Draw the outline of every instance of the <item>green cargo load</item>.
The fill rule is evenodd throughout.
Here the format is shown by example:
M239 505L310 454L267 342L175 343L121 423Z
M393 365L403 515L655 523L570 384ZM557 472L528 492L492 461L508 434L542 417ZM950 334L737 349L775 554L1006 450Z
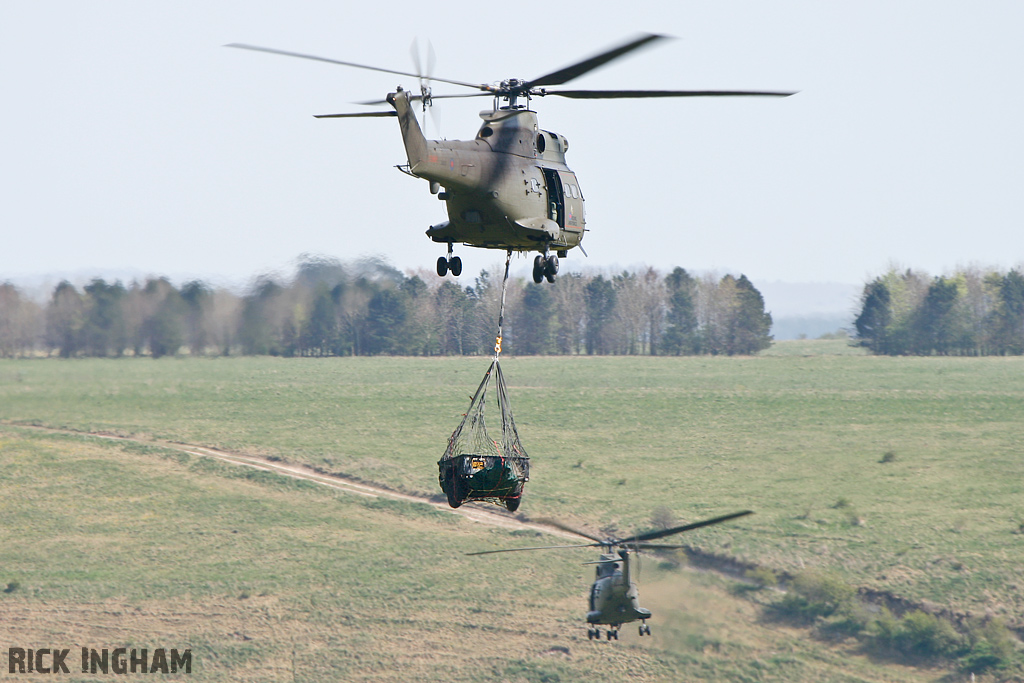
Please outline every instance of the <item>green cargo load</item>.
M506 506L509 511L515 511L520 505L524 484L529 478L529 457L523 448L518 436L509 403L507 390L498 360L495 358L480 384L462 421L450 437L446 451L439 461L439 482L452 508L457 508L468 500L484 501ZM493 377L498 412L491 418L494 434L489 434L486 418L487 393Z

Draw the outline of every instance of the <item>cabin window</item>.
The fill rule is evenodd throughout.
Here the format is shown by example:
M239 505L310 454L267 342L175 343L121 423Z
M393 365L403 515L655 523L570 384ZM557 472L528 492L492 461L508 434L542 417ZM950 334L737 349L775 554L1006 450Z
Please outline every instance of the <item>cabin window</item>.
M488 126L485 126L480 130L479 135L484 138L490 137L493 133L493 129Z
M537 149L538 153L544 153L546 147L546 143L543 134L537 135Z

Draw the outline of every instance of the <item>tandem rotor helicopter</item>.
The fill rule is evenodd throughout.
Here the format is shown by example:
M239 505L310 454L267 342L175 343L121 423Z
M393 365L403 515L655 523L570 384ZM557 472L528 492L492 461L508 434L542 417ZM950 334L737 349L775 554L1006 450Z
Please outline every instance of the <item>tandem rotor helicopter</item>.
M754 513L747 510L668 529L649 532L622 539L611 537L603 539L567 526L559 522L546 520L547 524L593 541L587 544L514 548L467 553L467 555L481 555L507 552L588 547L599 547L603 550L599 560L585 563L596 565L596 577L589 594L589 609L586 617L589 639L601 639L600 625L607 626L607 640L618 639L618 630L622 624L640 621L639 636L650 635L650 628L645 621L653 616L651 611L640 606L638 589L633 577L630 556L642 550L677 549L687 547L680 545L651 544L650 541L739 518Z
M584 199L577 178L564 161L569 142L560 134L540 129L536 112L530 109L531 99L548 95L576 99L601 99L742 96L784 97L794 93L755 91L632 90L551 90L641 47L667 37L659 34L644 34L566 67L530 80L510 78L495 84L478 84L436 77L420 70L415 52L416 74L236 42L226 46L319 61L415 78L419 80L419 95L399 87L382 101L358 104L391 104L389 111L320 115L316 118L398 117L408 163L397 168L411 176L428 180L431 192L446 203L448 220L431 226L425 233L432 241L448 245L448 254L437 259L437 275L461 275L462 260L453 254L453 244L521 252L539 252L533 263L533 280L554 282L560 261L570 250L581 245L585 228ZM483 122L474 140L427 140L421 130L411 103L419 101L424 112L436 99L487 96L494 98L491 110L479 112ZM478 90L470 94L432 94L431 81Z

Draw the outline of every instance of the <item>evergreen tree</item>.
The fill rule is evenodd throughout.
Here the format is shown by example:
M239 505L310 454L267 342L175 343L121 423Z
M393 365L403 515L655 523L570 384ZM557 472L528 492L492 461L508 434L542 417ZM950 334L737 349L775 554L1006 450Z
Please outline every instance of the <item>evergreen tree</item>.
M404 347L404 341L402 334L408 313L405 302L399 291L392 287L383 287L376 292L369 301L367 308L367 334L365 353L372 355L383 354L396 355L401 353Z
M97 278L84 287L85 318L82 333L82 339L85 353L90 356L105 357L109 355L122 356L128 343L123 312L123 305L127 292L119 281L109 286L103 279Z
M859 345L866 347L877 354L885 354L890 353L888 334L888 329L892 318L890 293L888 287L879 277L864 287L861 311L855 322L855 326Z
M743 274L735 282L735 295L736 299L733 309L733 314L729 328L729 338L727 344L727 354L732 355L751 355L771 346L772 340L770 333L772 318L770 313L765 312L763 296Z
M998 352L1005 354L1016 355L1024 355L1024 276L1015 268L1002 278L999 289L999 300L994 319L994 331L993 335L997 341Z
M911 352L920 355L929 355L933 353L940 355L950 355L959 345L959 335L953 313L959 294L957 284L954 280L936 276L929 287L924 299L913 317Z
M698 326L696 311L696 294L697 282L682 267L677 267L665 277L668 300L665 322L666 327L661 339L662 352L669 355L685 355L699 353Z

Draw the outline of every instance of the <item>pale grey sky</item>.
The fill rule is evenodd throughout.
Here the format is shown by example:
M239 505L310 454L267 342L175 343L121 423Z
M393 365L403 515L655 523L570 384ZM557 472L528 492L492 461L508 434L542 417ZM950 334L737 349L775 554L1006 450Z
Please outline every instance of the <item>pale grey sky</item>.
M994 2L602 2L566 0L555 3L264 1L198 2L4 0L0 5L0 188L0 279L55 271L122 270L242 281L268 269L288 272L299 253L316 253L347 259L382 253L398 268L430 267L444 249L425 238L424 229L446 218L443 205L419 182L393 169L406 160L394 119L315 120L313 114L357 110L352 101L379 97L412 79L221 47L226 43L243 42L410 71L412 39L435 46L438 76L481 82L542 75L646 30L678 37L572 81L579 88L788 89L801 91L791 99L610 101L534 100L542 126L570 139L568 158L587 199L587 260L576 250L562 267L681 266L694 271L742 272L760 281L861 283L893 262L937 274L968 264L1009 268L1024 261L1024 40L1024 2ZM435 106L444 138L472 138L487 99L441 101ZM458 248L470 277L501 259L498 253Z

